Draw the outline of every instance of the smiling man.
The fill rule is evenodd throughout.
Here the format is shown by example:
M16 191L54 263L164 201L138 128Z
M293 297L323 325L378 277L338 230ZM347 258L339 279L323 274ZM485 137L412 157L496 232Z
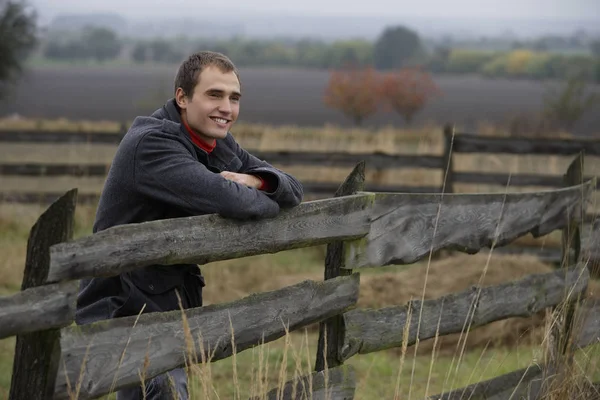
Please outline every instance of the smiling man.
M95 233L117 225L205 214L218 214L227 218L243 219L275 217L281 209L297 206L302 200L304 190L297 179L250 154L237 143L229 130L239 116L242 93L238 70L227 57L219 53L205 51L192 55L182 63L175 78L174 97L148 117L137 117L119 145L102 192L93 229ZM206 285L197 264L166 265L157 265L141 268L112 277L82 280L77 301L76 323L81 324L150 312L178 310L178 293L184 308L202 307L202 288ZM188 399L186 375L184 369L177 369L147 381L145 397L140 386L123 389L117 393L117 399L176 399L170 391L174 386L180 399Z

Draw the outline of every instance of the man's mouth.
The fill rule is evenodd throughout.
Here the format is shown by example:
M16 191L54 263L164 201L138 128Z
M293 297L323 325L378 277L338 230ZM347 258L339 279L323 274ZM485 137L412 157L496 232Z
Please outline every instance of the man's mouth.
M212 120L220 124L226 124L231 121L229 120L224 118L216 117L210 117Z

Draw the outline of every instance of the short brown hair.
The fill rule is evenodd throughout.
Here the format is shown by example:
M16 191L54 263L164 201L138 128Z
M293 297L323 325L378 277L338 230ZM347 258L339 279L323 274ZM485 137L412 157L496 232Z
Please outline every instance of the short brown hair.
M200 51L189 56L180 66L177 73L174 84L174 93L180 86L186 96L193 95L193 91L198 82L198 78L205 67L212 66L217 67L220 71L225 73L230 72L234 72L238 79L240 80L238 71L235 65L228 57L221 53L210 51Z

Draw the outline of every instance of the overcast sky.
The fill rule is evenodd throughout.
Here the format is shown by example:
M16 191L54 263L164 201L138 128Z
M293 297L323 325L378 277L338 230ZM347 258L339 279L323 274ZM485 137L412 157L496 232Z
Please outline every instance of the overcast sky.
M287 0L249 0L243 1L201 0L34 0L28 2L39 10L44 18L49 18L57 13L116 12L126 17L138 17L163 15L168 16L180 15L205 17L213 12L215 21L221 19L226 22L229 16L241 16L250 12L277 12L300 13L308 15L410 16L437 17L454 18L458 17L539 18L573 18L598 19L600 15L600 0L502 0L498 1L486 0Z

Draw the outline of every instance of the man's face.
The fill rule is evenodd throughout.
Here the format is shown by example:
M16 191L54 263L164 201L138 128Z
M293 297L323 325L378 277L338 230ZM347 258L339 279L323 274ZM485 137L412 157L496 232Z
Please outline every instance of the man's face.
M176 99L182 110L182 116L193 130L199 133L204 140L211 143L213 139L225 138L229 130L238 117L241 94L239 80L233 71L224 73L214 66L208 66L201 72L197 84L191 97L183 95L183 91L179 88L176 94Z

